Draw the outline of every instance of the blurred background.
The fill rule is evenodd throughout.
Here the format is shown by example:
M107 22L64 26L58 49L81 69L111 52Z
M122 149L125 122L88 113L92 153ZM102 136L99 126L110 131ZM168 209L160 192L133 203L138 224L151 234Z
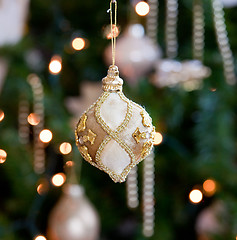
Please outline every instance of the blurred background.
M48 0L0 0L0 240L7 240L117 240L142 240L148 238L154 240L213 240L218 239L231 240L237 239L237 184L236 147L237 133L236 122L237 102L235 69L237 50L237 0L231 0L150 0L141 3L137 0L118 0L118 25L113 27L113 33L110 32L109 1ZM80 116L101 94L101 79L106 76L108 67L111 63L110 39L113 34L118 36L116 52L116 63L124 80L124 92L126 96L145 107L151 116L156 129L155 164L155 198L148 194L155 207L150 209L151 217L144 215L144 204L140 204L137 208L127 208L127 197L126 184L116 184L104 173L93 167L82 159L75 144L74 135L75 126ZM145 182L143 175L143 162L138 165L138 188L134 188L145 203L146 196L142 192ZM144 233L144 222L146 218L151 231ZM154 233L152 229L155 222Z

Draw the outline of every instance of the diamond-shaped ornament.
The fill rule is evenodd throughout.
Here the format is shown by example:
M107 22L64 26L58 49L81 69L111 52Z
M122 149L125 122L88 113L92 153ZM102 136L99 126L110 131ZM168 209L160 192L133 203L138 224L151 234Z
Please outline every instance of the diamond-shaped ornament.
M96 102L89 107L80 118L75 131L76 141L79 150L84 159L92 165L109 174L114 182L124 182L130 170L147 156L150 152L153 146L155 128L152 124L152 120L151 118L144 108L125 97L122 91L123 80L119 76L119 72L117 66L111 65L108 70L108 74L102 81L103 92Z

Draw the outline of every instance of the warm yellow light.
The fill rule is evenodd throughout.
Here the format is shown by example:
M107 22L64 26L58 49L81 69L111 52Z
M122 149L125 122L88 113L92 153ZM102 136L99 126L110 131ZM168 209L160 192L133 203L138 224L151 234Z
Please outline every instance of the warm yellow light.
M36 114L35 113L31 113L31 115L30 113L27 119L29 124L33 125L34 126L38 125L40 121L40 117Z
M42 179L41 178L40 183L37 187L37 193L40 195L42 195L46 193L49 189L48 181L46 179Z
M66 142L65 142L61 144L59 148L60 152L65 155L70 153L72 151L72 147L70 143Z
M71 167L74 166L74 162L72 161L67 161L66 164L67 167Z
M0 111L0 122L4 119L5 115L3 111L1 109Z
M60 73L60 72L62 68L62 64L61 61L62 63L61 57L56 55L57 56L52 57L51 61L49 65L49 70L52 74L56 74Z
M210 196L214 194L216 191L216 183L215 181L211 179L207 179L203 184L203 188L206 194Z
M5 151L1 149L0 150L0 164L4 163L6 161L7 155L6 151Z
M52 181L53 185L58 187L63 185L65 183L66 177L64 173L57 173L59 174L55 174L52 178Z
M136 4L135 9L136 13L140 16L146 16L149 12L150 8L148 4L149 3L143 2L145 1L140 1L140 2Z
M52 132L50 130L46 129L45 129L41 131L39 135L40 140L44 143L47 143L51 141L53 136Z
M75 38L72 42L72 46L74 49L78 51L81 50L85 47L85 40L82 38Z
M35 238L34 240L47 240L44 236L41 235L36 237Z
M215 88L210 88L211 91L214 92L218 89Z
M201 202L201 201L203 197L203 195L201 191L197 189L195 189L191 191L189 195L189 198L192 203L197 203Z
M158 145L163 141L163 137L161 133L157 132L155 132L154 135L154 145Z
M118 37L118 36L120 32L119 33L119 28L117 26L113 25L112 29L112 33L111 34L111 29L109 29L109 32L106 36L107 39L111 39L113 35L113 37Z

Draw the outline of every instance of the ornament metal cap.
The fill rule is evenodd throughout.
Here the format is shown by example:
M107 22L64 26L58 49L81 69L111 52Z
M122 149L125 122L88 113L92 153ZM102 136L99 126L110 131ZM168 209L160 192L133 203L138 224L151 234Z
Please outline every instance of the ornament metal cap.
M102 79L102 87L103 91L108 92L115 92L122 91L123 81L119 76L119 74L118 67L115 65L111 65L108 70L107 76Z

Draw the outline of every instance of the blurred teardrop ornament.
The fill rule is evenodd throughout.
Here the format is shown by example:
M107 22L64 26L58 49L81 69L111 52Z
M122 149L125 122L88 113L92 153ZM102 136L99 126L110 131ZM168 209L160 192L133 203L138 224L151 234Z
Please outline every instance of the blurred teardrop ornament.
M158 46L153 43L149 38L144 35L144 27L140 24L134 24L129 26L125 32L118 38L116 48L116 63L119 68L122 75L127 79L128 83L133 84L137 82L139 78L143 76L147 73L153 68L154 64L161 56L161 51ZM105 61L109 66L111 59L111 45L105 49Z
M219 239L224 239L226 235L226 231L228 228L228 224L226 220L227 219L229 218L229 214L227 210L226 206L223 201L218 200L214 202L209 206L200 212L201 213L197 216L197 220L195 225L195 229L200 239L215 240L214 236L222 237Z
M99 239L99 232L100 226L98 214L92 205L84 195L84 190L82 186L75 184L66 184L63 190L63 194L61 198L55 207L52 211L49 218L48 231L48 240L95 240Z
M103 92L96 102L89 107L80 118L75 131L76 141L79 150L84 159L92 165L109 174L114 182L124 182L130 170L147 156L150 152L153 146L153 142L155 129L152 124L152 120L147 112L139 105L126 98L122 91L123 80L119 76L118 66L111 65L108 70L108 74L102 81L102 86Z
M11 1L7 0L1 0L0 3L0 46L11 44L10 45L16 44L21 39L23 34L29 6L29 0L15 0Z
M222 2L224 7L229 8L237 6L237 0L221 0L221 2Z
M200 89L202 85L202 80L207 77L211 74L211 70L207 67L203 65L200 61L196 60L192 60L180 62L175 60L167 59L165 59L157 63L156 67L156 71L152 78L152 82L155 86L160 87L173 87L177 85L181 85L185 90L190 91L198 89Z

